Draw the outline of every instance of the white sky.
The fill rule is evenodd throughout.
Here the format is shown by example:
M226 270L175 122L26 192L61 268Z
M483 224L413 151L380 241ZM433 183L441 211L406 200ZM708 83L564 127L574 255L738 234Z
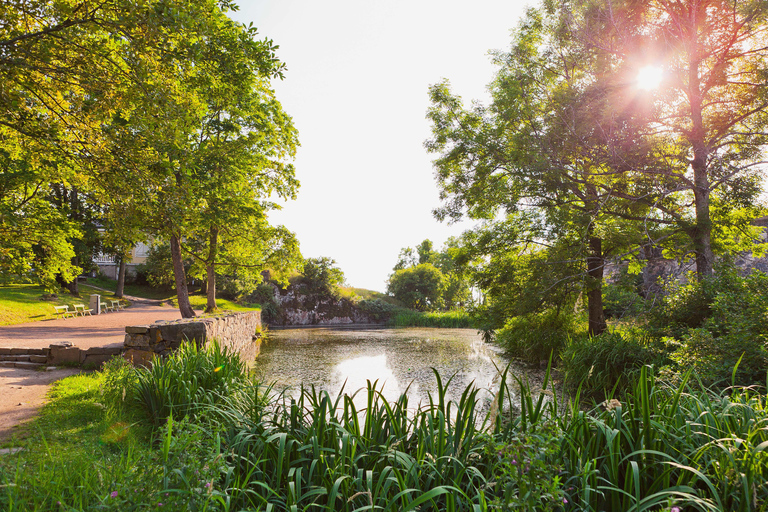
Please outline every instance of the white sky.
M230 16L246 24L253 22L261 37L268 37L280 46L278 56L289 67L284 81L274 83L278 98L297 126L301 145L294 163L301 186L297 200L286 203L281 211L271 215L273 223L285 225L297 234L304 257L328 256L336 260L349 285L385 292L387 279L402 247L412 246L429 237L439 249L447 237L460 234L472 224L449 226L434 219L430 211L440 204L431 162L434 157L425 151L422 144L431 134L427 119L428 87L445 77L467 104L474 99L487 100L486 86L495 74L487 51L508 48L511 32L528 3L524 1L388 0L240 0L240 10Z

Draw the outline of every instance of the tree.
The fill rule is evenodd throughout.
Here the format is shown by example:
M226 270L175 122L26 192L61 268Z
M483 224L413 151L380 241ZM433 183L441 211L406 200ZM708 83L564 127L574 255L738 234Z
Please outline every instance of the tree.
M430 263L422 263L415 266L395 271L389 278L387 291L408 308L423 311L440 309L443 305L442 296L445 286L445 279L441 271Z
M491 86L492 102L488 108L476 103L470 110L463 107L461 99L451 94L446 81L430 88L433 106L428 114L433 124L433 138L426 143L427 150L440 154L434 163L444 205L434 212L439 219L457 219L463 216L490 221L483 230L494 232L494 218L506 232L505 245L485 244L486 248L520 255L539 254L551 263L552 255L563 257L562 266L575 272L552 283L563 290L570 286L569 281L580 281L587 298L590 334L599 334L606 329L602 300L603 271L607 257L623 253L631 245L640 241L642 229L628 225L648 219L647 202L633 201L633 197L658 197L652 186L641 180L631 180L625 161L637 159L644 146L636 144L637 119L631 110L614 108L611 84L606 82L605 64L599 53L573 39L568 23L571 13L562 3L546 2L540 10L531 9L515 33L511 51L495 55L500 70Z
M330 299L335 300L340 297L339 291L339 287L343 285L345 281L343 271L336 266L336 261L328 257L321 257L317 258L309 258L304 261L303 268L299 282L304 288L306 295L318 298L318 300Z
M695 0L632 2L621 0L606 0L601 2L577 2L578 7L586 15L574 19L574 32L580 40L600 54L602 59L616 62L612 72L624 92L635 86L638 69L644 66L655 66L663 72L663 79L655 92L649 93L645 133L665 142L658 165L637 169L653 178L673 182L668 193L677 195L686 207L682 210L667 209L665 213L691 238L699 280L712 273L714 257L713 243L713 205L731 203L748 206L760 192L759 168L764 164L768 99L764 78L768 68L768 8L760 1Z
M434 250L432 241L428 239L423 240L415 249L408 247L401 249L397 264L392 268L395 273L401 270L409 269L423 264L430 263L440 271L443 277L443 286L439 300L434 299L430 302L441 308L452 309L465 307L470 299L470 285L465 270L466 251L461 247L458 238L449 238L442 249L438 251ZM432 275L428 273L418 275L425 275L428 279L432 279ZM432 286L426 283L426 287Z

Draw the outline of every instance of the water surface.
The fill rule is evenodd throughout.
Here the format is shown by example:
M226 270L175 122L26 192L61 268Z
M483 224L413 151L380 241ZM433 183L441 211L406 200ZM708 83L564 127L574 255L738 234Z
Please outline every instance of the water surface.
M394 400L407 389L413 403L426 400L428 391L436 390L436 380L431 367L439 372L444 382L453 377L449 390L451 399L457 400L463 390L471 383L484 390L495 389L498 385L498 370L506 367L507 361L494 346L484 343L475 330L467 329L401 328L341 329L337 328L303 328L270 331L268 343L263 344L255 368L265 382L274 382L277 388L298 388L301 384L314 385L335 395L343 388L348 395L365 386L367 381L378 381L386 400ZM489 401L489 393L483 392L484 400Z

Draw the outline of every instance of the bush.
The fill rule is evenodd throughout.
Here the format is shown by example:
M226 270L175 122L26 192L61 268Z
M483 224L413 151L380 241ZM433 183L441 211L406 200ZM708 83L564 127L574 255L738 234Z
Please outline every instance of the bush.
M361 312L367 315L375 322L387 322L402 308L378 298L376 299L365 300L358 301L357 306Z
M135 381L129 392L134 403L143 411L154 426L161 426L171 414L178 419L188 416L194 418L208 407L223 402L240 389L246 378L245 366L237 354L231 353L214 341L208 348L198 348L195 342L183 342L179 349L164 359L156 359L149 369L137 369Z
M737 360L742 358L735 376L735 383L741 385L764 384L768 367L768 275L756 270L742 277L732 265L725 263L717 266L714 275L700 283L696 282L674 288L664 300L661 308L651 317L650 330L657 337L671 339L678 347L670 357L683 369L695 367L705 385L730 385Z
M623 318L627 316L636 316L644 310L645 301L635 290L619 284L609 284L602 287L604 312L607 318Z
M402 327L424 327L447 328L474 328L474 323L472 318L467 312L459 310L444 312L422 312L407 310L400 310L390 319L389 324L393 326Z
M258 303L261 307L261 315L262 321L266 324L270 324L275 322L279 319L280 313L280 307L275 297L275 290L272 284L266 283L260 283L257 287L248 297L248 301L252 303Z
M511 319L497 332L496 339L499 344L513 356L531 364L537 365L553 356L553 361L556 361L564 345L567 338L575 336L583 327L578 324L576 316L555 310L550 310L542 313L515 317Z
M621 395L627 389L643 366L655 364L660 365L666 360L664 354L650 346L650 340L637 331L630 331L625 333L607 332L597 336L576 336L569 339L561 356L561 368L564 372L566 384L573 389L581 385L583 391L592 396L611 396L613 389L618 389Z

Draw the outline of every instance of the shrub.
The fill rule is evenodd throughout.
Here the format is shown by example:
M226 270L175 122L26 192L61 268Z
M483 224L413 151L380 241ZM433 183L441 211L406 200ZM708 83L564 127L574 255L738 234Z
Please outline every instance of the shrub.
M269 324L276 322L280 315L280 307L275 297L275 291L274 286L266 282L258 285L256 289L248 296L248 301L252 303L258 303L261 307L261 318L264 323Z
M660 364L665 361L664 354L650 347L649 339L636 330L623 333L615 332L606 332L597 336L574 336L569 339L561 356L561 368L564 372L566 384L573 389L581 385L583 391L592 396L612 396L612 389L618 389L622 395L644 365Z
M152 425L161 426L172 413L174 418L195 417L200 413L204 413L206 407L220 403L239 390L246 378L245 366L237 354L231 353L214 341L208 348L198 348L195 342L182 343L179 349L164 359L156 359L150 369L138 369L132 391L132 399L146 414Z
M628 316L636 316L644 310L645 301L635 290L619 284L608 284L602 287L603 295L603 304L606 317L611 318L622 318Z
M672 338L678 346L671 357L682 368L695 367L705 385L729 385L734 375L736 385L764 384L768 367L768 276L762 272L755 270L746 276L739 275L738 270L726 262L717 266L715 274L704 281L675 287L665 299L662 306L651 318L649 329L655 336ZM742 358L736 373L732 375L738 358Z
M374 322L385 322L391 319L395 313L402 309L402 308L383 300L376 298L378 299L362 300L357 303L357 307L364 313L370 317Z
M389 321L389 325L400 327L424 327L447 328L471 328L475 326L472 317L466 312L461 310L457 310L445 312L423 312L407 310L399 310Z
M576 316L554 310L550 310L542 313L515 317L509 320L496 334L496 341L513 356L531 364L537 365L553 356L553 361L556 361L567 338L577 335L580 329Z

